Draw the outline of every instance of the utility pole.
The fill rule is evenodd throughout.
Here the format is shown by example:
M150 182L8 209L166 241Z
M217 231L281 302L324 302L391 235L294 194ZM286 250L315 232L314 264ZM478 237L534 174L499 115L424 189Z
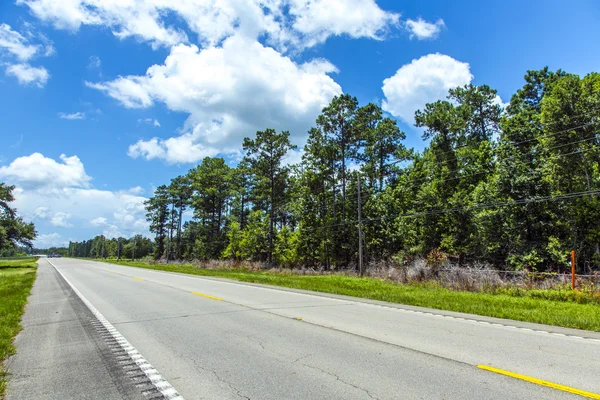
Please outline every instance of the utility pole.
M121 260L120 259L120 236L117 240L117 261Z
M362 235L362 226L361 203L361 187L360 172L358 175L358 228L359 250L358 249L359 257L359 272L362 278L364 274L363 257L362 252L363 254L362 244L363 246Z

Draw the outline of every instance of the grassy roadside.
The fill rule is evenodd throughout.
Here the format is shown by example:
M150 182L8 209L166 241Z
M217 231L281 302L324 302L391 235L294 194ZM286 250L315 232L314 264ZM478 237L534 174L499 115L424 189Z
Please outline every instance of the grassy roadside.
M22 314L36 276L36 264L37 258L29 259L0 259L0 375L0 398L3 398L6 387L6 371L4 368L4 363L7 357L15 353L15 349L13 344L13 340L16 335L21 329L20 322Z
M195 275L227 278L245 282L257 283L365 298L403 304L426 307L529 322L596 331L600 332L600 304L594 297L582 296L570 292L555 290L545 292L520 290L494 293L455 291L429 284L402 285L378 279L352 277L336 275L299 275L268 272L251 272L244 270L224 270L202 269L189 265L178 265L150 264L142 262L135 262L106 260L114 264Z

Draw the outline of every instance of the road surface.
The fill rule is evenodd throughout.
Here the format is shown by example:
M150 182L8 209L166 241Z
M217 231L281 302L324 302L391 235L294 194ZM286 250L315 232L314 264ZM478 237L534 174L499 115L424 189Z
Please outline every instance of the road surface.
M50 338L31 315L31 303L25 315L24 330L17 339L17 355L8 364L13 375L8 388L8 400L31 398L135 398L135 389L145 390L143 398L234 399L535 399L600 398L600 337L598 333L560 328L306 292L71 259L41 260L34 295L39 287L52 280L63 286L62 296L81 303L81 307L71 306L72 318L91 322L99 331L87 333L87 342L100 341L93 349L85 349L86 339L72 344L54 329ZM132 353L135 362L153 373L152 379L162 390L149 391L148 382L132 386L127 383L128 367ZM101 340L109 340L109 346L125 345L127 354L115 358L102 347ZM51 315L54 306L62 304L60 292L47 301L38 315ZM69 367L69 351L55 351L80 345L79 360ZM45 372L30 370L39 362ZM31 354L31 347L41 340L42 344ZM64 376L82 378L78 384ZM54 364L61 366L56 372L49 372Z

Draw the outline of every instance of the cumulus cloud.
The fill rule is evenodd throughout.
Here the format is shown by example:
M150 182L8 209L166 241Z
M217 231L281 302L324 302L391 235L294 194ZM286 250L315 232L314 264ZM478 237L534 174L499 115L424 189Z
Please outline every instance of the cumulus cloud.
M449 56L437 53L424 56L401 67L394 76L384 80L382 89L385 96L382 106L384 110L408 123L413 125L415 111L425 108L425 104L446 98L449 89L468 84L473 78L468 63L458 61Z
M108 224L108 222L107 218L103 217L98 217L91 220L90 219L90 224L93 226L103 226Z
M416 38L419 40L430 39L434 39L438 37L441 30L445 27L445 23L442 19L438 19L435 23L430 23L426 21L421 18L416 20L408 19L405 24L407 29L411 32L410 38Z
M33 215L34 213L35 218L40 219L45 219L49 218L50 214L50 210L48 207L40 206L35 209Z
M65 113L61 112L59 113L58 114L59 118L63 119L72 120L80 120L85 119L85 113L81 112L71 113Z
M30 44L28 39L19 33L13 30L10 25L4 24L0 24L0 51L8 53L21 61L27 61L34 57L37 53L41 51L41 46L39 45Z
M34 246L41 249L53 247L62 247L67 245L68 241L63 239L59 233L53 233L49 234L43 234L39 235L34 242Z
M14 191L15 197L14 205L25 218L36 223L41 234L45 234L43 221L49 225L46 229L53 226L72 229L70 236L74 237L79 241L101 233L97 228L101 228L103 233L117 232L122 236L128 237L138 234L148 235L148 223L145 218L145 212L144 203L147 198L131 193L127 190L119 191L110 191L91 188L50 188L46 187L25 189L18 186ZM53 210L70 210L67 213Z
M11 75L17 78L20 83L25 85L32 84L39 87L43 87L46 83L50 76L47 70L43 67L34 67L29 64L29 61L38 56L48 56L54 53L54 49L51 42L42 34L36 33L31 25L26 23L24 25L24 35L12 29L11 26L4 23L0 25L0 65L6 66L5 71L7 75ZM30 42L33 40L41 41L45 44L34 44Z
M62 239L55 227L71 229L76 240L83 240L100 233L95 228L101 228L107 237L122 236L128 237L138 234L148 235L148 223L145 217L146 210L144 204L147 198L141 196L144 190L140 187L117 191L99 190L90 186L91 178L85 172L85 168L77 156L68 157L64 155L60 156L60 161L48 158L39 153L35 153L30 156L17 158L7 166L0 167L0 180L16 186L14 193L15 198L14 205L26 220L35 222L41 234L35 246L44 247L53 239L52 246ZM81 230L87 227L88 231L80 238ZM53 229L48 233L43 230Z
M12 182L23 188L39 188L43 187L52 188L79 187L88 187L91 179L86 173L83 164L77 156L66 157L63 153L60 157L61 163L55 160L44 156L40 153L34 153L29 156L25 156L17 158L7 166L0 166L0 178L7 181Z
M73 226L69 221L71 214L63 212L57 212L53 213L49 207L43 206L38 206L33 212L28 215L31 218L40 221L48 220L50 224L54 226L68 228ZM22 189L19 188L19 193L22 193Z
M51 217L50 223L55 226L67 228L68 228L73 226L68 221L71 216L69 213L61 212L56 212L52 218Z
M139 141L128 148L130 157L156 158L165 160L170 163L195 162L206 156L238 151L243 137L268 127L291 130L294 140L303 137L315 118L332 97L341 93L341 88L329 75L338 71L329 61L318 59L302 64L298 64L280 53L255 41L235 36L225 40L221 47L213 47L202 50L193 45L180 45L173 47L164 64L151 66L145 75L121 77L113 81L91 84L87 86L101 90L121 102L125 107L144 108L158 102L164 103L170 110L188 113L189 117L180 135L169 139L154 138Z
M148 42L154 46L170 46L195 40L203 46L213 46L233 35L241 35L254 40L264 37L271 44L279 48L312 46L322 42L332 35L346 35L353 37L381 38L388 28L398 23L400 15L382 10L374 0L222 0L217 2L205 0L166 1L162 0L118 1L84 0L17 0L17 4L26 5L35 16L44 21L52 23L56 28L76 31L83 25L107 26L114 35L120 38L133 38ZM172 25L174 21L182 21L189 32L196 36L191 38L179 27Z
M382 39L389 27L399 24L400 14L387 12L378 7L374 0L324 0L320 1L294 0L290 2L290 12L294 17L293 27L295 31L302 35L302 41L304 45L309 47L322 42L332 35L347 35L353 38L364 37L374 39Z
M141 195L145 193L145 190L140 186L135 186L137 187L130 188L128 191L128 193L135 195Z
M6 74L16 77L20 84L32 84L39 87L43 87L46 83L50 77L50 75L47 70L43 67L34 67L28 64L23 63L19 64L15 64L9 65L6 69Z

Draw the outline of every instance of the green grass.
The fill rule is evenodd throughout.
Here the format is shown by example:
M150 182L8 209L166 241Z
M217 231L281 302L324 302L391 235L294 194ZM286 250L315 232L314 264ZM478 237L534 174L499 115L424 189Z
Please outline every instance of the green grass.
M7 357L15 353L15 349L13 344L13 340L16 335L21 329L20 322L23 311L34 281L36 276L36 264L37 258L23 259L14 259L0 258L0 374L0 398L3 398L6 387L6 372L4 368L4 362Z
M566 327L591 330L600 332L600 303L595 295L581 295L576 292L557 290L542 291L536 290L503 290L495 293L456 291L440 287L433 284L402 285L378 279L352 277L336 275L314 275L306 276L268 272L251 272L244 270L213 270L197 268L191 265L151 264L140 262L114 261L110 263L150 269L204 276L229 278L234 280L330 293L438 309Z

